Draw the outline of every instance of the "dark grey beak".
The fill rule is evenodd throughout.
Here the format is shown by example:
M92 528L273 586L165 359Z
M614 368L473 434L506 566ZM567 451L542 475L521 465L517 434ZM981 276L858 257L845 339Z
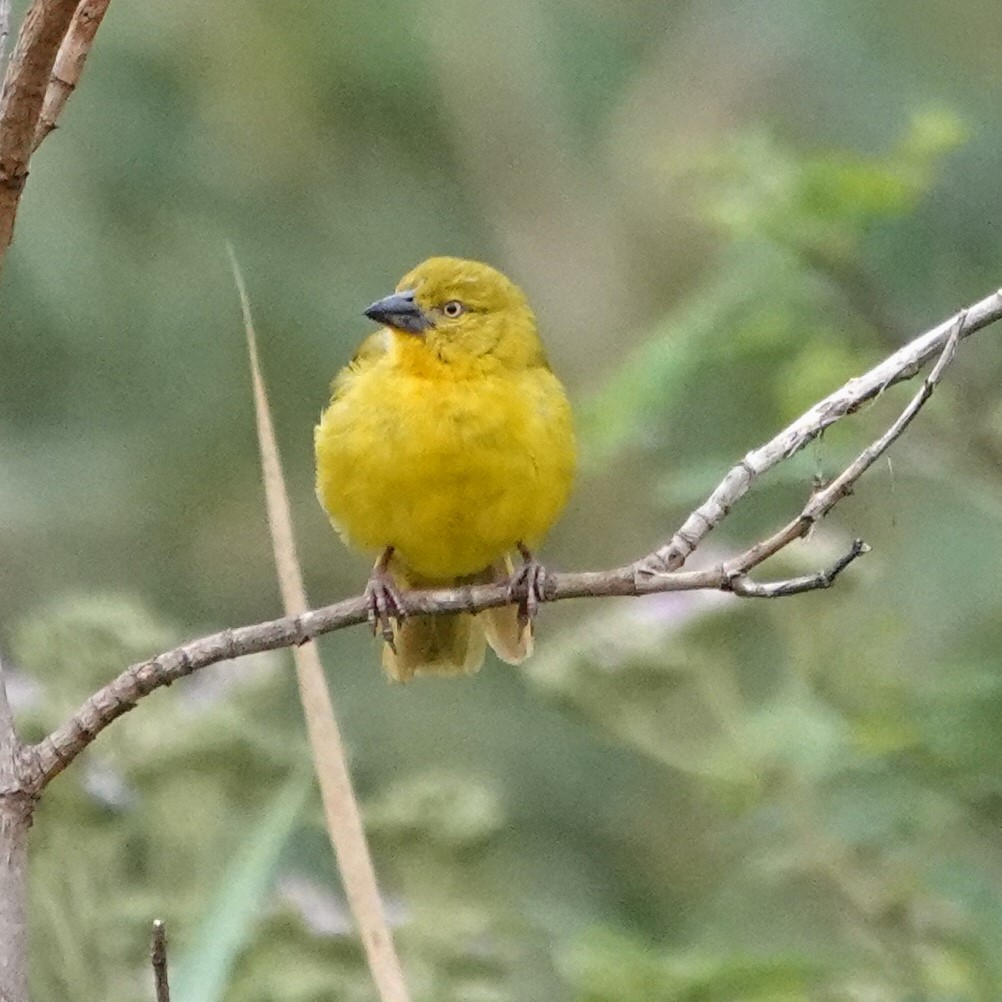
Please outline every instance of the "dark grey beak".
M416 302L413 289L404 292L394 293L379 300L365 310L365 315L372 320L400 331L412 334L421 334L434 324Z

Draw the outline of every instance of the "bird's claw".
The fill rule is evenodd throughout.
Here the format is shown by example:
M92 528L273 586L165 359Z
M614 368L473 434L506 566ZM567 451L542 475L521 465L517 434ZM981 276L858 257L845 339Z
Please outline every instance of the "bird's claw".
M397 621L398 627L402 624L405 617L402 597L391 576L386 570L375 568L367 583L364 595L367 605L367 619L374 636L379 633L392 650L396 653L393 628L391 618Z
M519 543L519 549L523 559L523 565L511 574L508 585L508 597L510 602L517 603L519 624L523 628L534 620L540 603L545 600L545 591L547 572L544 566L537 560L527 548Z

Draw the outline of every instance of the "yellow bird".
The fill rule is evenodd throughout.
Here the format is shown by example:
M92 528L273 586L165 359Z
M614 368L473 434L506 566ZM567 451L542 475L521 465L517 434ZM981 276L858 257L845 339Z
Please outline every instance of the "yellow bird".
M350 363L334 379L331 402L315 431L318 498L346 543L379 554L366 589L372 625L384 635L383 664L391 677L404 682L416 674L458 674L475 671L482 663L487 642L508 663L520 663L532 650L532 620L546 574L532 554L566 504L577 461L571 411L561 384L549 368L532 312L520 288L487 264L439 256L422 263L401 280L395 292L371 305L364 314L384 326L365 340ZM473 614L403 617L399 588L431 588L505 580L514 604ZM520 552L523 566L513 573L510 551Z

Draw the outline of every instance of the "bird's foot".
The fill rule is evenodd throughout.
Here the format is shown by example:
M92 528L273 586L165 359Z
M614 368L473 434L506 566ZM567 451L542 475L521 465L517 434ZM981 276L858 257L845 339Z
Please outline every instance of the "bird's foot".
M508 583L508 600L518 604L519 627L525 626L533 621L538 610L539 603L545 599L545 590L547 571L524 544L517 543L523 562L522 566L513 572Z
M390 619L395 619L400 627L405 617L402 596L388 568L393 551L393 547L388 547L377 561L367 582L364 594L367 605L367 618L374 636L378 633L396 654L393 627Z

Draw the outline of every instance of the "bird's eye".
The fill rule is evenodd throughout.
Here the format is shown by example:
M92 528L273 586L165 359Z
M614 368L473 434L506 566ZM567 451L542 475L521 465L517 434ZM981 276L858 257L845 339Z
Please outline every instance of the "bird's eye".
M450 300L443 305L442 310L443 314L449 318L456 318L464 312L464 307L462 303L456 300Z

